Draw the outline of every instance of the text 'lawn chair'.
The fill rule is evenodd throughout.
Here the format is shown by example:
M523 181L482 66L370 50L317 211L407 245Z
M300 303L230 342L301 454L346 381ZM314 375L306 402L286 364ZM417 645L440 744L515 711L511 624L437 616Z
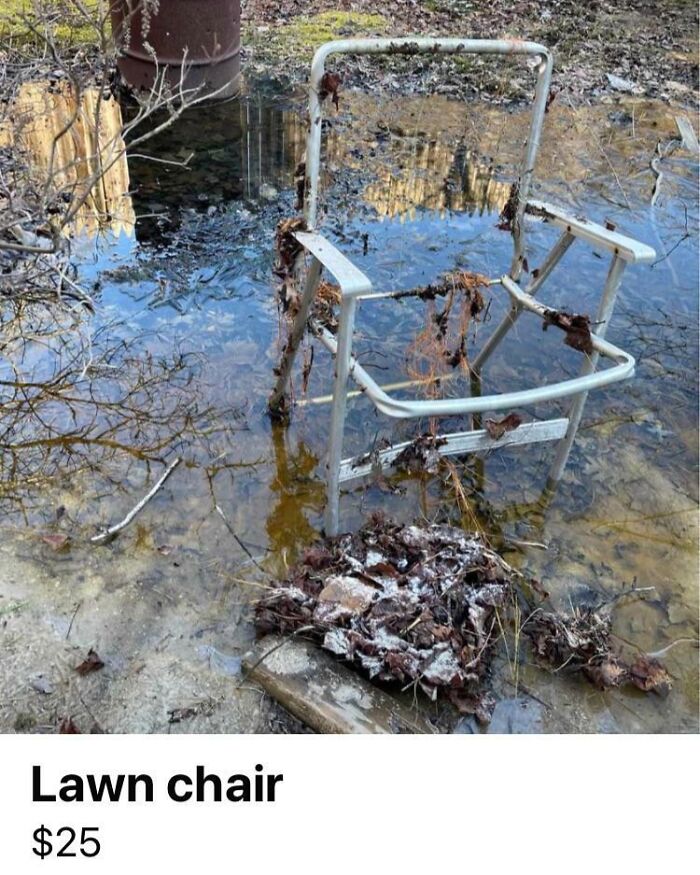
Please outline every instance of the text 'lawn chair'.
M627 263L651 262L656 254L650 247L592 222L573 216L553 205L528 199L543 124L552 73L552 57L548 49L536 43L516 40L445 39L408 37L400 39L361 39L334 41L321 46L313 58L310 80L310 127L307 142L305 219L308 230L296 232L294 237L310 257L301 302L292 327L270 403L271 410L279 409L288 386L294 360L308 323L310 328L335 358L335 372L327 469L326 535L338 532L340 484L368 474L373 465L389 466L408 444L399 444L375 454L371 464L357 459L342 459L348 380L351 376L380 412L395 419L437 417L511 409L571 396L572 400L566 417L521 424L496 441L481 428L439 436L446 441L438 448L441 455L455 455L509 445L557 439L558 445L548 478L551 484L561 479L589 391L628 378L634 373L634 357L605 340L622 276ZM470 53L532 56L536 61L537 80L530 126L517 185L512 230L514 250L509 274L494 280L510 295L511 307L469 367L478 381L484 364L524 310L545 319L548 310L534 297L576 238L610 252L611 261L599 304L591 344L578 377L521 391L447 399L397 399L380 387L353 355L353 335L357 304L387 295L373 295L371 280L316 230L322 127L321 91L326 58L339 53L360 54ZM524 260L524 220L526 215L545 221L562 231L537 273L524 288L519 284ZM324 268L337 279L341 295L337 336L310 318L311 306ZM612 366L600 371L596 367L601 356L612 361Z

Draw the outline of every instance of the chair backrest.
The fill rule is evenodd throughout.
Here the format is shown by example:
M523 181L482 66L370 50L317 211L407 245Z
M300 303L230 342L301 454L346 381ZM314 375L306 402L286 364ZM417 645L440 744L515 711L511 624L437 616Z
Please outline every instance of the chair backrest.
M315 53L311 68L309 98L310 129L307 140L306 159L306 178L308 187L305 200L305 218L310 230L316 226L318 205L322 127L322 104L319 96L327 58L333 54L449 54L466 53L505 55L529 55L538 58L536 87L532 108L532 118L519 173L516 202L512 222L514 252L510 275L516 280L521 272L524 252L523 217L538 151L551 80L553 61L550 51L541 44L514 39L490 40L459 38L404 37L400 38L374 38L339 40L324 44Z

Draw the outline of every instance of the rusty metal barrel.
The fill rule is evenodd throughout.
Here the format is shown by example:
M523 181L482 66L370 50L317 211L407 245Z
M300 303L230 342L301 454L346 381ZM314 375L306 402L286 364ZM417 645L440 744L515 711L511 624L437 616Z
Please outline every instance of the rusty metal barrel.
M135 90L151 90L159 75L164 75L172 89L197 89L197 96L208 96L218 99L233 96L240 89L240 0L129 0L113 0L111 9L113 33L120 50L119 69L125 81Z

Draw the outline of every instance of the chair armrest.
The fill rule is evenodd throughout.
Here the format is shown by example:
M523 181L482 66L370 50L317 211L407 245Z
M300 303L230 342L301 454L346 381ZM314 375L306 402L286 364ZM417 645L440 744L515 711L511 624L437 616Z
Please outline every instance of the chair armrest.
M326 238L315 232L296 232L293 237L322 264L336 279L340 287L342 295L352 297L370 292L372 288L370 280Z
M576 217L556 206L541 201L529 200L526 207L526 214L537 216L568 232L573 236L583 239L594 245L601 246L607 249L625 261L632 263L647 263L652 261L657 257L654 249L629 237L582 218Z

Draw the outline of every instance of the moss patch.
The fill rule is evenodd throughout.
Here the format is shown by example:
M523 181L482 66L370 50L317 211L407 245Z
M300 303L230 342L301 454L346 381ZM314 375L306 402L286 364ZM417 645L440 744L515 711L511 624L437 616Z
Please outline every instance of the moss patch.
M245 42L253 46L257 55L276 58L296 56L298 60L307 61L316 49L325 42L341 38L377 35L385 33L389 22L383 15L340 11L327 11L318 14L297 19L282 27L266 30L248 27L244 35Z
M94 12L94 22L88 22L85 18L69 0L56 0L49 8L53 37L59 45L74 46L99 43L99 0L85 0L84 7L89 13ZM0 38L11 38L16 41L30 44L41 40L32 30L32 26L37 26L39 20L36 13L36 5L34 0L3 0L0 12ZM36 28L41 32L44 26Z

